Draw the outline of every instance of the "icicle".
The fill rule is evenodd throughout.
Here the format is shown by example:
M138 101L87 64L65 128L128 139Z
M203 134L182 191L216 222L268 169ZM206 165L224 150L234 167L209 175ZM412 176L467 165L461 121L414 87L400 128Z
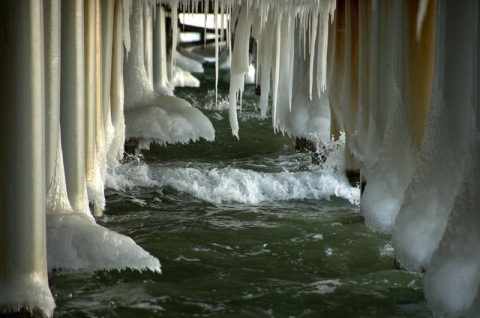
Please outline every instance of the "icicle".
M130 17L132 10L132 1L134 0L123 0L123 43L125 47L127 55L126 57L128 58L128 54L130 50L131 44L131 38L129 20L130 22Z
M205 5L204 12L204 46L206 46L206 42L207 24L207 19L209 11L209 5L210 1L204 1L204 7Z
M171 56L170 67L171 73L170 75L172 79L173 77L173 73L175 62L175 57L177 44L178 36L178 0L171 0L170 4L171 10L171 17L172 39Z
M426 14L429 1L430 0L420 0L417 14L416 29L416 35L417 41L420 40L423 24Z
M262 41L260 41L259 46L262 50L262 54L260 64L261 68L260 73L261 78L260 79L261 90L260 103L261 114L262 118L266 118L266 112L268 104L268 100L270 92L271 78L271 66L273 54L273 31L275 26L275 22L271 13L267 18L267 20L264 33L262 35Z
M111 118L114 129L114 133L107 157L109 172L112 172L119 165L119 161L123 158L125 135L124 106L124 88L123 65L124 60L123 47L124 28L125 22L122 20L126 17L121 14L124 9L120 2L114 4L113 35L112 51L111 96ZM126 16L129 20L129 15Z
M295 44L295 32L293 32L293 31L295 27L294 22L292 23L292 19L294 21L294 17L290 16L289 19L288 27L289 31L289 45L290 49L289 58L288 79L288 100L289 110L290 112L292 108L293 88L293 78L294 68Z
M317 73L316 71L317 79L317 92L319 96L325 91L326 87L326 66L328 38L328 13L322 11L319 26L319 37L317 45L318 45L317 50Z
M220 0L221 4L220 2L221 21L221 28L220 37L223 41L224 36L225 22L225 1Z
M252 14L249 15L248 6L242 5L237 19L238 21L235 34L235 47L232 56L230 87L230 91L229 95L230 99L230 121L233 135L238 138L238 125L236 113L237 103L240 96L240 103L244 87L244 77L249 69L249 48L250 30L252 22Z
M218 0L214 0L214 18L215 38L215 105L217 105L218 101L218 82L219 62L219 51L218 30L218 6L219 8ZM222 13L222 17L223 19L223 15Z
M281 32L281 28L282 16L281 14L277 17L276 26L276 32L275 39L276 43L275 66L273 77L273 86L272 109L272 121L275 133L277 131L277 127L276 123L277 119L277 102L279 82L280 73L280 65L281 39L282 37Z
M312 98L313 76L313 71L315 52L315 44L317 31L318 19L318 13L312 13L312 18L311 16L312 23L310 29L311 32L310 37L310 53L309 58L310 56L309 73L309 79L310 86L309 95L311 100ZM318 51L317 54L319 53Z

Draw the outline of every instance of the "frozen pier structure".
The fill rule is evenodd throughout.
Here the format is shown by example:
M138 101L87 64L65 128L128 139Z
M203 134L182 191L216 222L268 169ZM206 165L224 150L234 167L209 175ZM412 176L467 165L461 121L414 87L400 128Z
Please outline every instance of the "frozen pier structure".
M344 131L346 138L346 173L367 182L360 206L366 222L372 230L391 233L399 265L411 271L426 271L424 291L433 313L439 316L476 316L480 314L480 255L477 251L480 241L480 135L479 27L480 7L478 1L420 0L416 1L394 0L215 0L211 1L187 0L135 1L129 0L7 0L0 3L0 141L2 146L0 181L0 309L7 313L30 312L52 317L55 304L48 288L47 273L54 268L73 270L131 268L161 271L158 260L139 247L130 239L97 225L89 208L91 203L94 214L101 214L105 203L103 191L108 173L118 165L126 138L137 138L141 144L185 142L202 138L213 141L215 135L211 123L200 111L173 95L172 77L179 29L175 22L168 31L165 23L168 9L171 21L177 21L179 12L207 12L228 17L226 25L215 25L215 57L219 56L218 39L224 36L231 51L230 118L233 135L240 135L236 113L241 104L245 75L249 70L249 44L252 38L256 45L256 81L261 87L260 108L263 115L271 107L274 130L304 138L320 130L327 141ZM165 129L170 115L183 119L174 133ZM99 243L106 248L98 253L79 253ZM142 129L147 118L157 118L158 126Z

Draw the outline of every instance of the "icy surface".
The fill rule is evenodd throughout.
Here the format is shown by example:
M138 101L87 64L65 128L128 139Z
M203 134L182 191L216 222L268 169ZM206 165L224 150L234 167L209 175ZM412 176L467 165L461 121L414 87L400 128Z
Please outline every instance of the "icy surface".
M406 113L397 94L395 109L392 110L389 117L383 145L377 162L373 167L363 194L361 202L361 208L367 225L374 230L389 233L393 231L396 218L399 212L403 199L404 193L412 177L414 165L413 149L408 128L404 123L408 122L406 118Z
M174 75L173 76L170 81L173 86L176 87L200 87L200 81L193 75L189 72L184 70L178 66L174 65L173 68L173 72L170 72Z
M197 109L192 107L189 103L182 99L172 96L157 96L153 105L149 105L132 109L125 112L126 130L126 135L127 139L133 137L157 142L162 144L167 143L186 143L191 140L197 140L201 137L212 142L216 136L211 122Z
M8 279L2 283L0 290L0 299L3 304L16 304L20 307L37 308L41 308L47 317L53 317L55 306L54 300L48 286L33 273L32 275L25 275L17 276L12 279ZM16 308L6 308L9 309L18 309Z
M480 191L478 185L478 180L480 176L480 139L477 135L474 148L468 159L467 167L465 171L464 180L456 197L447 227L438 248L433 254L429 268L425 277L424 287L426 297L433 310L438 316L453 317L463 317L470 313L472 317L478 316L478 312L470 312L475 308L470 309L477 296L480 283L480 254L475 252L478 248L480 240L480 235L478 230L480 226Z
M141 248L130 238L123 235L107 229L95 223L95 221L79 213L73 213L69 214L51 214L47 215L47 263L49 271L53 269L63 269L69 271L75 270L86 271L92 271L98 269L121 269L130 268L140 270L150 270L156 272L161 272L161 268L158 259L152 256Z
M187 56L178 52L177 52L175 56L175 62L176 66L185 71L193 73L203 73L204 69L202 63Z

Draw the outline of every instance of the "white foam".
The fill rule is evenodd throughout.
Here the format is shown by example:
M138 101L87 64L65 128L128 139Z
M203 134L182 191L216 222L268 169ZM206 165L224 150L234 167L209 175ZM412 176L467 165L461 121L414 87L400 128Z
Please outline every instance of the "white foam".
M169 186L192 195L206 201L215 203L232 202L255 204L267 201L272 201L300 199L329 199L334 196L346 199L353 203L358 203L359 197L359 189L351 187L346 179L336 174L327 173L319 170L315 172L309 171L298 172L262 173L248 170L229 167L225 168L214 168L208 170L189 167L185 168L163 168L155 174L161 186Z

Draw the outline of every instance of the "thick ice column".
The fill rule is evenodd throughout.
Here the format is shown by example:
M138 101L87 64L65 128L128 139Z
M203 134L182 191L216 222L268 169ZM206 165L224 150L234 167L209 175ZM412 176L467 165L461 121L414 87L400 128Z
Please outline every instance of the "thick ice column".
M91 188L95 178L96 151L95 146L95 139L96 115L95 105L96 89L96 65L95 52L96 48L95 33L95 0L84 0L85 8L85 35L84 39L85 47L85 114L86 121L85 122L85 153L86 157L85 162L85 171L87 186Z
M293 87L291 109L286 108L286 124L285 128L287 132L295 136L305 138L315 143L319 146L330 142L330 110L328 100L328 96L326 92L320 93L317 89L320 85L318 77L313 77L311 83L308 74L310 69L317 69L318 58L305 59L303 49L301 34L302 31L300 27L295 27L295 36L293 46L294 50L294 70L291 76L293 80L292 87ZM317 43L323 41L323 37L329 34L322 32L316 32L316 38L309 37L309 41ZM310 98L310 88L314 88L312 96ZM320 15L324 15L328 17L328 13L321 12ZM311 50L310 54L315 54ZM318 50L316 54L321 54Z
M103 85L102 88L102 94L103 116L106 128L109 120L111 123L111 94L112 72L112 61L113 39L114 15L115 0L101 0L101 26L102 48L101 50L102 54L102 77L101 81Z
M357 184L360 180L360 168L358 160L354 156L351 150L348 146L351 138L356 130L356 122L358 114L359 96L359 0L346 1L345 10L345 66L343 110L343 118L347 147L345 147L345 164L346 174L351 184Z
M45 61L45 138L46 145L45 150L46 169L47 213L66 212L71 212L71 206L67 194L61 141L60 124L60 63L61 59L60 52L60 38L61 34L60 23L61 8L60 7L60 0L44 0L44 25Z
M144 42L143 40L144 46L144 63L148 79L153 88L154 83L153 68L153 9L151 4L147 1L143 1L143 30Z
M371 114L372 92L372 67L374 63L372 42L373 44L373 3L369 0L358 1L358 37L362 40L358 42L358 85L358 103L355 118L350 119L355 121L355 134L350 138L349 145L351 151L352 151L362 167L362 175L364 175L363 166L365 166L369 156L370 141L368 134L372 124L370 118Z
M447 130L434 132L430 147L445 144L443 157L428 158L438 175L428 170L425 176L418 173L424 183L430 175L435 178L429 182L431 189L425 189L417 194L425 195L428 201L423 204L424 211L418 211L419 205L411 204L412 210L423 215L414 219L420 226L414 223L413 228L423 231L418 236L420 244L414 254L423 255L422 247L432 255L425 278L425 295L434 312L440 316L451 317L469 316L474 317L479 315L480 258L477 252L480 240L479 232L480 220L480 195L478 183L480 176L480 137L479 118L480 111L479 90L480 44L478 30L480 23L480 8L477 1L466 1L455 3L438 0L437 5L437 39L443 39L437 45L437 60L435 64L435 74L441 94L440 103L430 110L437 114L436 118L429 116L424 145L430 142L429 135L431 117L439 124L431 128ZM436 150L431 148L429 154L436 155ZM427 246L426 238L432 241ZM404 232L404 238L411 232ZM475 306L471 306L476 297ZM427 238L422 236L427 231Z
M237 118L237 103L241 98L244 88L244 77L249 68L249 47L250 33L253 17L253 12L249 12L249 7L247 3L243 3L240 8L240 12L237 20L238 22L235 31L235 42L234 49L232 53L232 63L230 71L231 75L229 97L230 101L229 116L233 135L238 137L238 130L239 130Z
M85 85L85 64L84 41L84 4L82 0L64 0L62 4L62 27L61 65L62 69L61 76L61 108L62 146L64 153L64 164L68 196L73 209L77 212L90 214L88 204L85 174Z
M437 208L438 212L442 212L444 204L450 205L451 210L444 233L431 259L424 282L424 288L427 301L435 314L446 317L478 316L480 305L480 257L477 251L480 241L480 189L477 184L480 177L480 99L479 79L480 51L480 41L478 30L480 23L480 7L477 1L454 2L437 0L438 39L442 39L438 49L443 54L438 54L443 66L439 75L439 82L444 84L441 88L444 94L445 116L436 120L446 120L449 128L455 135L443 140L457 160L453 162L446 153L449 165L444 167L460 173L460 170L452 165L461 165L460 159L466 156L459 189L452 203L443 201L442 195L453 196L448 191L456 191L456 184L446 187L451 180L445 178L454 174L442 174L442 180L436 179L445 184L445 187L434 187L439 190ZM446 217L438 215L442 220ZM434 158L439 161L444 158ZM458 184L456 178L452 181ZM467 129L473 125L473 129ZM463 144L460 148L457 144ZM461 151L467 149L466 153Z
M360 41L359 48L359 74L360 78L359 85L359 107L357 119L357 128L355 136L351 139L350 146L355 154L360 161L363 181L368 180L370 174L378 159L382 146L389 114L394 102L395 87L394 76L395 54L395 22L395 1L388 0L384 1L360 1L359 20Z
M124 53L124 22L124 1L115 1L114 8L113 28L112 59L111 84L111 118L114 129L114 134L107 156L107 161L109 169L113 169L119 164L119 160L123 157L125 138L124 100L124 80L123 75Z
M104 113L105 112L103 104L103 54L102 50L103 46L102 27L102 10L101 1L95 1L95 18L94 22L95 28L95 84L95 137L96 152L95 187L95 196L90 197L94 204L93 209L94 216L101 216L105 207L104 185L106 178L106 146L107 140Z
M275 28L275 19L272 13L268 13L265 24L264 30L260 35L258 46L259 58L259 68L256 72L260 72L260 83L261 89L260 104L261 113L262 119L266 117L269 95L270 95L271 79L272 57L274 53L273 50L274 37L273 35Z
M153 70L154 88L157 93L161 95L174 95L168 80L167 63L166 19L165 7L162 5L156 6L155 24L153 38L153 54L155 57L153 60Z
M131 49L124 63L125 95L125 111L140 104L151 102L154 97L152 85L148 78L144 63L144 57L145 53L144 48L144 38L143 11L144 7L142 1L134 1L130 18Z
M393 238L399 263L405 268L418 271L428 267L432 255L437 247L445 229L450 212L461 181L463 163L468 145L466 136L472 128L472 91L476 88L472 82L466 79L473 78L475 71L472 62L475 42L469 39L476 35L470 25L473 17L465 17L465 10L472 10L472 4L459 6L454 9L443 3L439 3L437 11L436 37L437 41L436 49L433 92L423 141L413 179L406 192L404 202L398 216ZM428 14L435 14L435 9L428 9L426 19L428 23ZM468 23L464 26L459 22L465 18ZM444 10L454 10L448 15Z
M88 200L92 203L94 214L100 216L105 205L102 177L101 176L101 163L105 160L99 160L104 158L105 139L102 104L102 69L101 50L102 46L101 35L100 2L95 0L85 0L85 36L84 40L85 46L85 120L85 173L87 185Z
M56 162L58 149L58 143L60 136L60 43L60 0L46 0L44 3L44 30L45 52L45 93L46 115L45 120L46 140L46 151L45 155L46 159L46 182L47 190L55 173Z
M432 80L432 68L434 57L433 45L434 41L433 31L431 22L425 23L421 38L417 38L416 23L419 3L415 2L396 1L396 14L395 71L395 84L392 107L390 111L382 147L379 153L377 162L372 167L361 201L361 210L365 217L366 223L371 229L391 233L395 224L395 220L400 209L406 189L411 180L419 145L423 135L423 125L428 107ZM420 91L417 86L424 88Z
M102 0L101 4L102 34L102 77L101 81L102 85L102 104L105 135L105 145L104 162L101 167L103 183L106 183L108 168L114 168L110 161L110 152L115 134L115 129L112 122L112 113L111 109L112 105L112 95L113 53L113 39L115 0Z
M404 46L404 53L398 60L400 70L403 70L397 78L398 84L408 111L409 120L414 146L417 152L420 148L421 144L432 91L434 60L435 36L434 0L431 0L429 6L430 10L424 18L422 30L419 39L417 31L417 19L420 8L420 2L408 2L401 1L399 4L400 19L404 21L406 28L397 30L401 42Z
M378 156L382 146L387 126L388 118L394 102L395 90L394 70L395 60L395 23L391 22L395 20L395 0L386 0L384 1L376 1L373 14L373 28L372 33L373 39L372 58L373 62L372 67L372 83L371 120L368 137L370 139L369 156L365 165L365 173L368 179L368 169L378 160Z
M0 6L0 66L0 102L2 114L0 118L0 141L4 150L0 158L1 169L0 176L0 312L23 313L27 316L35 314L52 316L55 305L48 286L46 254L46 242L45 197L46 193L45 178L45 135L44 119L45 113L43 23L43 10L41 1L1 1Z
M345 0L337 0L335 13L334 14L333 25L330 25L329 34L327 74L327 89L329 97L330 109L332 123L335 122L339 124L330 126L333 130L335 126L338 126L338 130L331 131L331 135L339 136L339 131L343 129L343 93L345 70Z
M272 108L272 122L274 130L284 133L290 130L288 126L288 121L291 109L292 93L290 88L293 77L292 67L293 63L291 59L294 55L292 48L295 48L294 41L294 20L291 13L284 12L277 21L276 36L276 49L275 68L273 74L273 80L274 86Z

